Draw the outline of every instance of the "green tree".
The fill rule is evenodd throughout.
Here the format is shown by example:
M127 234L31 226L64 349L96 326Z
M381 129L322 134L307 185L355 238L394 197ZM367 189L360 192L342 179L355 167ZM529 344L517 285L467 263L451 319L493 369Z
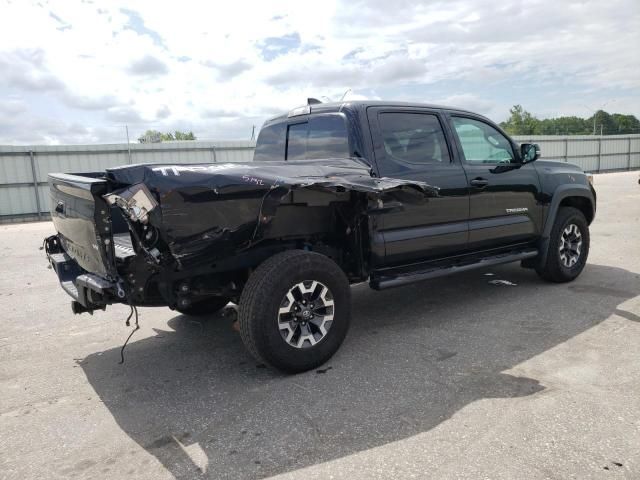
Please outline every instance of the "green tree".
M612 119L615 124L616 128L615 134L623 134L640 133L640 121L633 115L624 115L615 113L611 115Z
M148 130L138 138L138 142L141 143L156 143L162 141L162 133L156 130Z
M178 131L174 131L174 139L178 141L181 141L196 140L196 138L192 131L190 131L187 133Z
M138 138L139 143L156 143L166 141L179 141L196 140L196 137L192 131L186 132L182 132L177 130L172 133L171 132L163 133L159 131L155 130L148 130Z
M574 116L569 116L550 119L541 119L537 132L542 135L583 135L591 133L588 122L584 119Z
M601 134L606 135L619 134L640 133L640 120L633 115L611 114L599 109L594 115L586 119L575 116L566 116L554 118L538 119L528 112L520 105L514 105L510 110L510 116L508 120L500 124L503 129L512 135L578 135Z
M516 105L510 109L510 116L508 120L500 124L503 129L508 133L514 135L531 135L536 134L536 130L540 121L528 112L520 105Z
M602 133L604 135L617 134L617 126L615 122L610 114L602 110L598 110L594 115L587 120L592 126L592 134L598 134Z

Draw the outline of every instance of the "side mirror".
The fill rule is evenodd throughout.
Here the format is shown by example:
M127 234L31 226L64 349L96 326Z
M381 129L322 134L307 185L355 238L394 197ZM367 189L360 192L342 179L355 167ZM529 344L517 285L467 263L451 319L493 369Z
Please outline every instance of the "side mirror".
M522 164L530 163L536 160L540 157L540 148L538 144L527 143L523 143L520 148L521 150L521 154Z

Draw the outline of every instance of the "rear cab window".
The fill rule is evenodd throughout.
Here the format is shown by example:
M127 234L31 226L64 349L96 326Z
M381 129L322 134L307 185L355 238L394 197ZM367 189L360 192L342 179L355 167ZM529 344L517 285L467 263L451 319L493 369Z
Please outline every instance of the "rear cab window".
M282 122L269 125L262 128L259 133L254 154L254 161L282 161L285 157L285 153L287 126L286 122Z
M287 137L286 154L285 158L288 160L298 160L306 158L308 129L308 122L303 123L291 124L288 126Z
M307 121L297 122L292 118L289 123L285 122L266 126L260 131L254 156L254 161L307 160L329 158L350 158L350 152L347 126L345 117L337 112L329 114L318 114L309 116Z

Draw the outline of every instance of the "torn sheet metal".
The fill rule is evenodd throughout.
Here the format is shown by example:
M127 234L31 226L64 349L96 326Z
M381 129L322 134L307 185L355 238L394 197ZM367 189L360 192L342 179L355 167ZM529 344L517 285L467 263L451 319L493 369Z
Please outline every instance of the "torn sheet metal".
M132 221L138 221L143 224L149 223L149 213L158 206L157 202L144 184L136 184L129 188L122 190L117 194L113 194L105 195L105 199L109 205L118 205Z
M133 165L107 169L107 178L115 187L113 192L107 196L109 203L119 205L129 219L155 226L174 257L180 263L190 257L197 258L207 251L206 259L226 256L250 245L260 238L263 227L269 224L282 200L290 192L303 189L337 193L346 192L357 192L377 199L396 194L405 202L419 202L438 195L438 188L421 182L399 179L372 177L369 166L356 159L326 159L328 160L182 165ZM144 193L152 197L146 201Z
M273 162L229 163L176 165L141 164L107 169L107 178L118 184L129 185L144 183L148 187L166 191L176 188L189 187L206 187L218 194L224 194L258 190L262 187L271 188L279 186L286 186L291 188L320 187L374 193L380 193L391 190L407 188L420 191L427 196L436 196L439 189L423 182L401 179L372 177L369 165L355 159L326 159L328 160Z

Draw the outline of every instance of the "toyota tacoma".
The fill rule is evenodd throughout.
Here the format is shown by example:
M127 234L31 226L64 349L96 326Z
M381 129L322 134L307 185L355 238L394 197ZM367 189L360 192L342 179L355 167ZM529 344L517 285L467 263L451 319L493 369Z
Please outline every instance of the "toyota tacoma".
M115 303L137 306L165 306L187 315L212 315L231 302L237 304L239 331L245 346L259 361L286 372L300 372L320 366L336 352L346 335L350 320L350 285L367 281L374 290L386 289L472 269L517 261L549 282L566 282L575 279L585 267L589 250L589 226L596 212L596 193L581 168L570 164L541 160L537 144L518 144L488 118L465 110L424 104L372 101L322 103L310 98L307 104L265 122L258 136L253 162L239 163L128 165L93 173L49 175L52 219L58 234L44 240L47 254L64 290L71 296L74 313L91 312Z

